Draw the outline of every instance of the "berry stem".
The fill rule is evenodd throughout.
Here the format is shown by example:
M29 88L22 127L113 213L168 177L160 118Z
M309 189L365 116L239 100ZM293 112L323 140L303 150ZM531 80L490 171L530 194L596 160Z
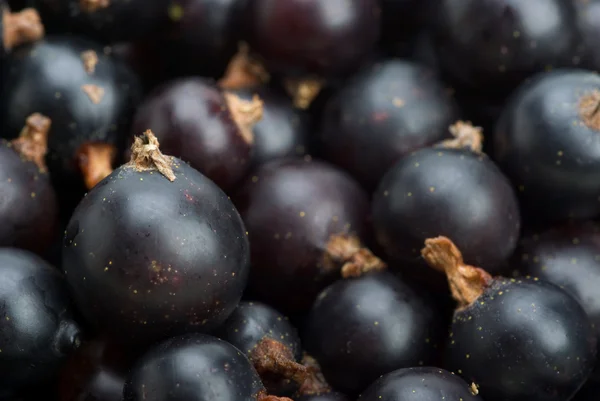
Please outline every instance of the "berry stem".
M232 93L225 93L224 96L232 117L236 124L245 142L251 145L254 141L254 136L252 130L255 124L262 119L263 111L263 102L256 94L251 101L242 99L238 96Z
M307 374L307 368L294 360L294 356L290 348L278 341L270 338L264 337L251 352L251 359L257 371L261 377L268 377L273 375L287 379L293 380L301 385L304 381Z
M224 75L218 82L220 88L230 90L237 90L251 88L267 82L270 80L269 74L261 64L250 58L248 44L240 43L238 52L232 58L228 65Z
M151 130L147 130L144 134L134 139L134 143L131 148L131 160L125 165L132 167L139 172L144 171L157 170L170 181L174 181L176 178L172 168L173 162L173 158L162 154L159 148L159 141Z
M99 183L103 179L113 172L112 162L116 153L116 149L113 145L105 143L84 143L77 152L77 156L80 170L84 178L84 181L87 189L91 189Z
M461 253L454 243L448 237L439 237L427 239L424 247L421 251L422 256L431 267L446 273L453 298L457 301L459 310L472 304L484 291L491 283L492 278L485 270L465 264Z
M319 364L313 357L305 353L303 357L302 363L307 369L307 377L297 392L298 396L319 394L331 392L332 389L327 382L324 377Z
M7 7L2 10L3 45L5 50L9 50L15 47L26 43L30 43L39 40L44 36L45 30L40 18L39 13L34 8L27 8L17 12L11 12Z
M358 237L344 234L333 234L327 244L324 259L324 264L327 268L332 270L341 265L341 274L343 278L358 277L372 271L380 271L385 269L387 265L367 248L363 247Z
M594 90L589 94L583 97L580 102L579 107L580 116L587 127L596 130L600 131L600 90Z
M457 149L468 148L477 153L482 153L483 149L483 138L482 128L473 126L471 122L459 121L449 127L449 130L453 137L454 138L444 140L438 143L438 146L446 148L453 148Z
M21 156L37 165L40 171L47 172L47 167L45 163L45 156L47 152L47 147L48 135L51 125L51 120L47 117L39 113L34 113L27 118L25 126L21 131L19 137L11 141L12 146Z
M324 85L323 81L316 79L288 79L284 81L285 89L292 98L294 106L299 109L308 109L314 100L319 94Z

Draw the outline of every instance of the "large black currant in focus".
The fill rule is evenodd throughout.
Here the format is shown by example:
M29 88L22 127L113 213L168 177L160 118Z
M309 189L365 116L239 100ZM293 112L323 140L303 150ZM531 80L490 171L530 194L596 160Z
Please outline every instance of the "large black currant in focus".
M237 211L226 195L210 180L177 158L163 155L158 149L156 137L149 131L136 139L132 149L132 160L117 169L90 191L77 207L66 229L63 253L63 267L76 301L85 317L97 327L107 330L115 341L147 343L191 331L209 331L224 322L238 304L246 284L249 267L249 246L244 225Z
M39 385L45 384L54 379L59 368L69 354L80 346L81 338L81 329L73 319L73 310L64 276L56 269L37 256L26 251L12 248L1 248L0 253L0 318L2 322L0 329L0 399L9 398L18 392Z
M330 98L325 106L320 127L317 134L320 156L346 170L370 191L374 190L386 171L401 157L411 152L439 141L450 136L447 128L457 119L457 106L433 70L408 61L398 60L388 60L373 64L355 76Z
M555 285L537 278L516 278L492 277L485 270L465 264L460 251L448 237L437 237L426 240L422 255L432 268L446 272L452 294L458 305L453 317L445 353L445 367L461 376L469 383L475 383L486 401L566 401L571 399L592 373L596 360L596 334L582 306L569 294Z
M227 342L211 336L193 333L170 339L153 348L137 362L131 371L123 392L123 401L248 401L277 401L277 397L267 397L259 376L247 358L236 348Z
M464 149L425 148L404 157L387 172L374 195L372 207L373 224L378 242L387 255L416 274L423 270L429 275L434 274L427 269L409 269L420 264L419 251L425 238L446 234L460 245L466 259L478 264L495 273L501 271L505 262L511 255L516 247L520 231L520 215L516 195L508 180L487 156Z
M357 401L440 401L444 400L483 401L479 395L476 385L470 385L453 373L434 367L416 367L396 370L386 374L378 379L364 391L363 391Z
M302 339L307 350L319 363L326 380L334 388L344 393L357 395L381 375L397 369L429 364L437 354L438 336L443 330L443 318L426 294L418 293L390 272L372 272L357 278L350 278L337 281L322 291L317 298L306 321Z
M541 74L522 86L510 99L496 126L494 150L495 159L514 184L527 215L541 221L552 221L593 218L600 214L600 107L600 76L594 72L582 70L561 70Z
M554 67L576 66L582 61L583 49L580 45L575 13L574 1L566 0L442 0L432 8L431 25L438 60L442 71L463 86L480 91L502 93L508 93L530 75Z

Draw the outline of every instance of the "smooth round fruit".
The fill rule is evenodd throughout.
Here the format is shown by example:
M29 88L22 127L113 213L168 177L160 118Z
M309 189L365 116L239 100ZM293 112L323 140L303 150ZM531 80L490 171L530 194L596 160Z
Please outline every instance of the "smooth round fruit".
M499 165L517 188L526 216L542 221L552 221L593 218L600 214L600 188L597 184L600 180L600 76L590 71L580 70L561 70L540 75L521 87L510 99L497 125L494 137L494 156Z
M13 52L6 73L0 108L5 128L2 134L10 139L19 132L25 119L32 113L40 113L50 118L52 125L48 138L47 164L53 181L57 187L66 188L71 191L83 184L79 155L82 146L101 143L115 148L114 155L120 155L126 142L124 133L128 132L131 115L139 99L139 88L136 78L125 65L106 55L102 47L95 43L82 38L66 36L48 38Z
M334 388L347 394L358 394L381 375L400 368L428 364L436 354L438 335L442 332L443 322L434 305L425 295L417 292L389 272L365 274L360 278L339 280L322 291L317 298L307 319L302 339L308 352L317 360L328 383Z
M370 191L374 190L385 173L397 160L411 152L423 147L431 145L449 136L448 127L457 119L457 109L453 100L445 90L433 71L412 62L392 59L371 65L355 76L332 97L327 102L317 135L318 149L320 156L346 170Z
M150 131L143 137L137 137L133 150L132 161L118 168L89 192L77 207L66 229L63 253L63 267L77 304L86 318L96 327L108 331L112 340L129 343L147 343L192 331L202 332L213 330L225 321L238 304L246 284L249 267L249 246L243 222L230 200L213 182L179 159L163 155L157 150L158 142Z
M161 145L161 149L166 153L180 158L215 182L223 190L228 191L245 176L250 166L254 138L251 126L262 117L262 102L256 98L245 102L235 95L221 92L213 83L197 78L184 78L166 84L154 90L139 107L135 115L132 131L138 133L150 129L156 132Z
M19 137L11 142L0 140L0 246L22 248L41 254L45 252L54 240L58 223L58 210L56 196L49 177L44 161L44 156L47 148L46 139L51 122L42 115L36 114L28 117Z
M445 271L454 297L458 304L450 328L450 333L445 352L445 367L463 377L467 382L476 384L486 401L560 401L569 400L591 375L596 359L596 334L582 306L570 295L553 284L536 278L516 278L492 277L485 270L465 264L458 249L446 236L426 240L422 255L432 268Z
M266 86L234 91L238 96L249 101L257 94L263 103L263 114L261 120L256 123L253 128L254 139L251 165L255 168L273 160L292 157L303 157L309 149L310 119L306 113L293 107L292 101L286 96Z
M306 159L284 159L267 163L254 172L243 185L235 200L246 225L251 243L251 260L252 266L249 289L258 298L286 312L300 313L309 309L319 291L340 276L340 268L354 253L347 255L347 248L352 246L350 237L363 240L367 233L368 196L354 180L343 172L328 164ZM342 243L342 247L336 246L336 241Z
M170 24L165 33L161 49L165 54L164 58L169 66L169 70L177 76L200 76L218 77L222 75L231 57L235 54L242 29L241 17L245 17L243 10L246 0L180 0L168 4L168 13Z
M364 391L363 391L357 401L394 401L398 400L407 401L433 401L448 400L481 401L476 384L470 385L453 373L434 367L416 367L401 369L388 373L378 379Z
M119 41L128 41L140 38L150 33L161 26L165 22L168 2L164 0L37 0L36 5L40 10L45 21L51 22L53 30L60 32L73 32L106 43L113 43Z
M600 0L587 0L575 2L576 8L577 6L578 25L587 54L586 55L586 59L584 63L585 67L596 71L600 69L600 50L596 43L596 39L600 34Z
M535 73L552 68L575 66L581 61L582 52L575 17L574 2L562 0L534 0L525 2L520 0L442 0L433 8L431 27L438 56L442 71L461 84L480 91L504 93L508 93L525 79Z
M18 392L51 381L68 355L80 345L80 328L73 319L73 311L64 277L59 271L35 255L23 250L3 247L0 252L0 316L2 323L0 330L0 374L2 384L0 388L0 399L9 398Z
M302 349L298 333L286 317L274 309L265 304L254 302L241 302L227 320L212 334L228 342L245 353L259 374L269 393L274 394L291 394L298 386L302 384L307 374L306 368L299 363L302 357Z
M128 371L132 364L131 358L125 351L101 338L97 338L83 345L67 362L61 372L59 387L60 401L121 401Z
M155 347L139 360L130 372L123 394L123 401L203 401L207 400L222 401L259 401L264 393L264 388L257 373L243 353L225 341L209 336L195 333L173 338Z
M314 75L322 77L328 77L351 71L358 66L374 47L379 37L380 21L380 8L376 0L356 0L351 2L343 0L289 0L284 2L276 0L249 0L247 14L249 30L248 39L251 49L259 55L268 71L275 74L292 75Z
M372 206L373 223L377 240L387 256L397 261L410 273L419 274L417 265L421 266L419 251L425 238L441 235L445 235L453 239L462 251L467 261L478 264L495 273L501 270L517 245L520 229L520 218L517 200L510 183L486 155L460 149L425 148L403 158L387 172L374 195Z
M577 299L586 312L595 329L597 337L600 341L600 295L598 291L600 284L600 227L593 224L580 225L554 228L522 239L519 247L515 255L515 267L520 275L526 275L542 279L559 286ZM594 375L597 381L600 377L600 370Z

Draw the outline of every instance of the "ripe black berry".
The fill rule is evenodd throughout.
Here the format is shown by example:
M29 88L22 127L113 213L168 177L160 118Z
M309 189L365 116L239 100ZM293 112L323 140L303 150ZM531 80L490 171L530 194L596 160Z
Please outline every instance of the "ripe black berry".
M148 96L137 111L132 128L134 132L142 132L148 128L156 132L161 143L161 149L166 153L180 158L215 182L218 186L227 191L242 178L246 175L251 163L251 155L254 139L252 127L262 116L262 102L256 97L248 101L244 100L233 94L221 92L217 87L207 81L196 78L186 78L163 85Z
M24 120L32 113L42 113L51 119L52 125L48 140L47 164L53 181L58 187L72 191L74 186L83 186L82 170L91 169L88 162L89 149L98 146L112 148L116 157L123 151L132 111L138 100L139 90L137 80L126 66L105 54L102 47L85 39L66 36L62 37L49 37L32 45L17 49L12 54L7 68L1 100L2 119L7 131L3 132L3 136L14 135L19 132Z
M600 295L597 290L600 286L600 227L594 224L580 224L566 227L559 227L526 237L521 241L519 249L515 256L515 267L520 275L528 275L545 280L559 286L577 299L586 312L595 329L597 337L600 341ZM594 376L596 380L600 379L600 372L597 368Z
M334 388L349 394L358 394L381 375L396 369L426 364L430 362L435 355L441 320L436 308L426 296L417 292L389 272L373 272L360 277L339 280L322 291L317 298L306 321L303 337L304 346L319 363L326 380Z
M462 247L465 256L493 272L499 272L516 247L520 229L520 218L517 200L509 181L486 155L463 149L440 148L424 148L403 158L387 172L374 196L372 208L373 222L378 242L388 256L399 262L409 273L418 275L424 271L429 275L429 269L416 269L417 263L420 267L419 249L426 238L442 234L450 236Z
M245 352L259 374L269 393L274 394L291 393L295 387L303 383L307 375L307 369L299 363L302 357L302 350L299 337L296 330L286 317L267 305L256 302L241 302L227 320L214 334L218 337L230 343L243 352Z
M142 137L136 138L130 162L118 168L89 192L77 207L66 229L63 253L63 267L76 301L82 312L91 323L108 331L115 341L133 342L149 342L190 331L209 331L222 324L238 304L246 284L249 266L249 246L243 222L227 196L210 180L180 160L160 153L155 136L149 131Z
M271 73L293 78L285 83L289 91L294 93L295 104L305 109L318 92L321 78L336 78L357 68L372 50L378 40L380 27L380 9L376 0L357 0L352 2L323 0L290 0L283 2L276 0L248 0L248 41L252 50L259 55L267 70Z
M26 251L12 248L0 249L0 316L2 323L0 330L0 375L2 382L0 389L0 398L4 399L19 391L51 381L55 376L62 363L69 354L80 345L80 328L73 319L73 313L66 283L61 273L38 257Z
M55 192L50 182L44 159L47 148L47 136L51 123L49 119L39 114L33 114L28 117L18 138L8 142L4 141L0 142L0 217L0 246L8 246L26 249L39 253L46 251L54 240L58 223L58 212Z
M458 116L455 103L445 90L433 71L411 62L399 60L388 60L370 66L354 77L329 99L325 107L317 137L319 144L320 156L346 170L370 191L374 190L386 171L401 157L422 147L431 145L449 136L448 127Z
M579 30L581 34L581 39L584 44L587 55L586 53L585 67L595 71L600 70L600 50L595 39L600 35L600 1L596 0L576 1L575 3L577 8L578 22Z
M524 2L519 0L442 0L433 8L434 12L431 25L437 54L441 69L460 84L481 91L503 93L508 93L530 75L548 68L575 65L581 61L578 33L573 2L561 0L536 0Z
M131 371L123 392L125 401L200 401L210 400L229 401L278 401L277 397L267 396L259 376L244 354L227 342L210 336L199 334L190 334L173 338L155 347L139 360Z
M516 187L527 215L543 221L593 218L600 213L600 188L597 184L600 180L600 85L600 76L593 72L581 70L560 70L550 73L541 74L522 86L510 99L496 127L494 150L495 159Z
M236 203L247 227L251 243L252 263L250 289L254 295L286 312L303 312L309 309L319 291L340 276L340 268L347 264L349 269L356 265L377 267L381 262L360 245L367 233L368 196L354 180L343 172L328 164L306 159L285 159L268 163L262 166L247 179L236 199Z
M454 315L446 350L446 367L460 375L469 382L474 382L488 401L560 401L569 400L588 378L596 362L596 336L589 319L580 304L570 295L553 284L536 278L515 278L491 277L485 270L465 264L458 248L446 236L426 240L422 253L426 261L434 268L446 272L452 294L458 304Z
M445 400L482 401L482 397L478 396L479 391L476 384L468 384L458 376L445 370L433 367L402 368L386 374L378 379L364 391L363 391L357 401L436 401Z

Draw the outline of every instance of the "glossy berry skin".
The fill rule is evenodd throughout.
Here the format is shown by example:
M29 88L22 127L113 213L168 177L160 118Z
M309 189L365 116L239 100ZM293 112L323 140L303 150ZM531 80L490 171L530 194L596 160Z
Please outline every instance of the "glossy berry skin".
M78 306L83 314L95 327L105 329L114 341L126 343L147 343L190 331L209 331L222 324L235 308L240 299L247 280L249 265L249 246L242 220L227 196L210 180L179 159L173 159L175 178L172 182L156 171L138 172L127 164L118 168L89 192L75 210L66 230L63 252L63 268Z
M483 399L474 393L472 387L458 376L445 370L433 367L416 367L399 369L384 375L378 379L364 391L360 394L359 401L393 401L397 400L408 401L431 401L450 400L479 401Z
M150 33L160 26L166 19L166 13L167 3L163 0L110 0L105 2L96 0L38 0L36 5L40 10L44 21L48 21L52 28L58 32L73 32L106 43L113 43L119 41L128 41L141 38L142 36ZM102 3L106 3L106 7L102 7Z
M262 166L249 177L240 189L235 201L246 225L251 243L251 263L250 290L257 298L277 307L287 313L301 313L307 311L321 289L340 276L340 271L326 264L324 260L325 249L331 236L335 234L351 233L363 239L367 232L368 196L350 176L328 164L308 159L285 159L273 161Z
M496 127L494 150L495 159L517 188L524 209L531 218L543 221L552 221L593 218L600 213L599 188L596 183L600 181L600 123L594 120L595 97L600 89L600 77L594 73L582 70L562 70L540 75L521 87L510 99Z
M596 44L595 38L597 38L600 34L600 1L596 0L586 1L576 2L579 29L587 52L586 56L585 67L597 71L600 67L600 50Z
M82 346L67 362L61 371L59 385L60 401L121 401L128 370L133 364L132 358L123 350L101 338L96 338Z
M451 334L446 351L446 367L460 375L468 382L476 382L487 401L561 401L570 399L590 375L596 360L596 337L585 312L576 300L557 286L536 278L528 279L524 278L514 279L496 278L484 292L470 305L455 312L451 329Z
M373 224L378 242L388 256L403 263L407 267L420 263L419 252L425 239L439 235L448 235L461 249L467 262L482 266L494 273L503 269L505 260L509 258L516 247L520 229L520 218L517 200L510 183L487 156L466 150L431 148L425 148L403 158L387 172L374 195L372 207ZM427 269L427 275L433 274Z
M161 50L165 53L165 57L171 72L178 76L200 75L214 77L219 77L223 74L230 59L236 52L243 25L240 21L245 0L183 0L176 2L170 3L168 9L170 23L166 31L164 42Z
M136 135L149 129L156 133L163 152L180 158L215 182L219 187L226 191L244 177L250 167L252 144L243 135L233 119L222 92L213 84L205 80L197 78L185 78L162 85L147 96L136 112L131 131Z
M600 285L600 227L590 224L554 228L522 239L519 247L515 255L515 267L521 275L528 275L548 281L559 286L577 299L586 312L596 331L596 337L600 340L600 296L597 290ZM597 381L600 377L598 370L594 376Z
M119 62L104 54L103 48L94 42L76 37L63 36L47 38L30 46L17 49L12 53L11 61L7 69L2 98L3 123L7 129L2 133L18 134L26 117L33 113L41 113L51 118L52 126L48 138L47 164L53 181L58 187L65 187L71 190L77 185L83 185L78 165L77 152L83 144L93 142L109 143L119 149L124 147L132 113L140 95L137 79L125 64ZM93 73L87 73L81 54L90 50L99 58ZM103 94L96 102L86 93L85 88L103 89Z
M561 0L537 0L525 2L517 0L443 0L433 8L434 13L430 18L435 45L442 70L461 85L487 92L497 92L508 93L530 75L545 70L550 66L556 68L574 65L582 59L578 50L579 40L575 18L573 2Z
M350 2L337 0L291 0L283 2L276 0L248 0L248 41L252 50L259 55L268 71L275 74L292 75L313 75L327 77L351 71L359 65L374 47L379 37L380 21L380 11L378 3L373 0L358 0Z
M255 168L273 160L285 158L304 156L309 149L310 119L306 113L294 107L289 97L267 86L261 86L255 88L235 91L235 93L244 99L251 100L256 93L263 102L263 115L253 128L254 139L251 165Z
M56 195L52 186L47 172L41 171L37 165L21 157L15 150L10 143L3 140L0 143L0 202L0 246L22 248L38 253L46 251L55 238L58 221L58 213Z
M436 309L426 295L418 293L390 272L368 273L358 279L346 279L335 282L320 293L311 310L304 329L303 341L308 352L317 359L328 383L334 388L346 394L358 394L381 375L396 369L426 364L435 356L437 345L437 336L443 326Z
M214 337L195 333L173 338L155 347L139 360L130 373L124 391L123 401L162 401L167 399L171 401L203 401L208 400L231 401L256 401L258 394L264 391L260 378L244 354L230 344Z
M302 357L302 349L299 336L295 327L293 327L288 318L266 304L255 302L241 302L227 320L212 334L228 342L246 354L250 361L254 364L270 394L291 393L298 385L272 371L261 372L260 365L260 355L255 353L258 345L265 340L275 341L285 348L291 360L298 363Z
M431 145L449 136L448 127L457 119L457 109L453 100L445 90L433 71L412 62L394 59L371 65L355 76L335 94L327 102L317 135L318 148L322 157L346 170L370 191L374 190L386 171L401 157L420 148Z
M69 354L80 345L80 328L73 319L73 311L65 279L59 271L34 254L13 248L1 248L0 253L0 315L2 322L0 329L0 399L9 398L19 391L47 383L53 379L61 365Z

